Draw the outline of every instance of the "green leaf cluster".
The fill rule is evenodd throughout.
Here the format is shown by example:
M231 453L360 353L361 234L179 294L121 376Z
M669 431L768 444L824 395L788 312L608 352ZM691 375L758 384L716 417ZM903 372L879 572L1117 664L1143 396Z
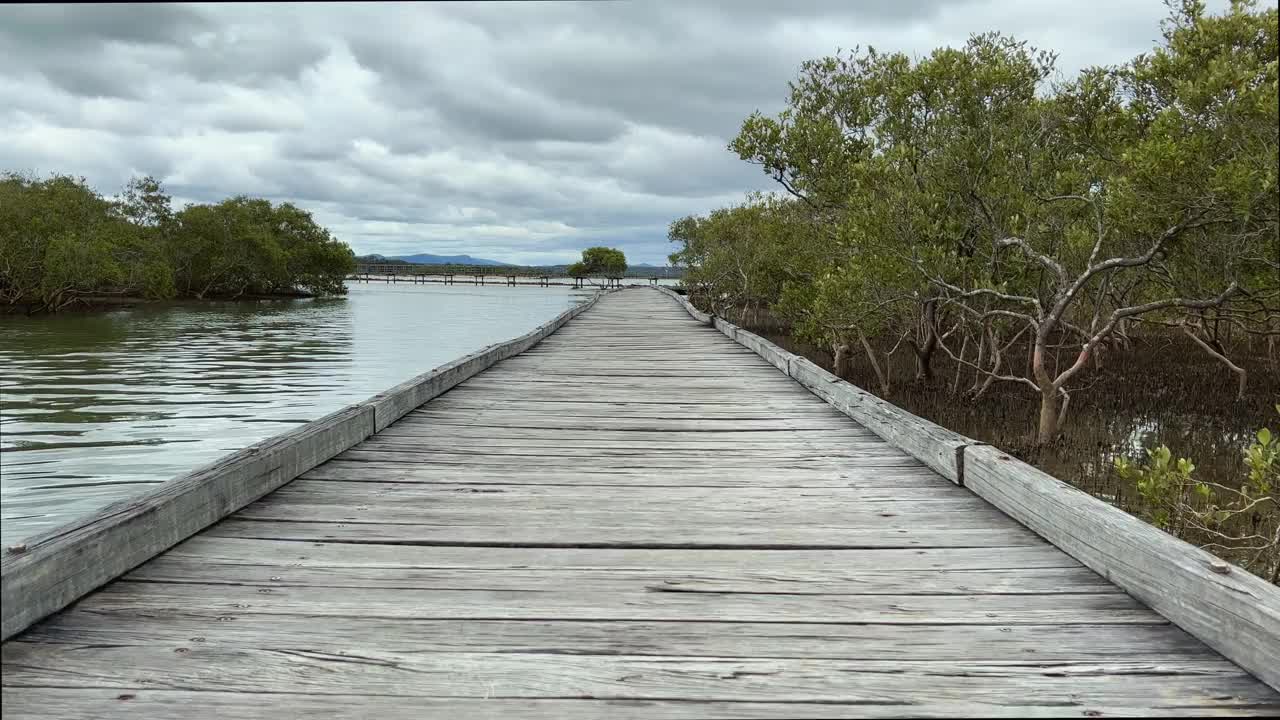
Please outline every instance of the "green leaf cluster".
M1273 538L1258 534L1255 525L1264 510L1274 512L1277 501L1276 490L1280 485L1280 435L1267 428L1257 430L1255 441L1243 451L1247 474L1236 486L1204 481L1195 477L1195 466L1190 459L1179 458L1175 461L1169 448L1164 445L1145 450L1146 462L1135 463L1123 457L1113 460L1114 471L1120 479L1134 483L1144 503L1144 515L1153 524L1179 536L1217 547L1246 547L1256 552L1255 562L1263 571L1280 563L1280 549ZM1280 404L1275 410L1280 416Z
M609 277L620 277L628 267L624 253L620 250L601 246L595 246L584 250L580 261L569 266L567 271L571 276L584 277L590 276Z
M82 179L57 174L42 180L11 173L0 176L0 302L53 312L86 297L109 295L152 298L189 297L202 298L285 293L344 294L343 279L354 270L354 253L313 220L310 214L289 203L275 205L266 200L238 196L216 204L189 205L176 213L160 183L152 178L134 179L117 198L103 198Z

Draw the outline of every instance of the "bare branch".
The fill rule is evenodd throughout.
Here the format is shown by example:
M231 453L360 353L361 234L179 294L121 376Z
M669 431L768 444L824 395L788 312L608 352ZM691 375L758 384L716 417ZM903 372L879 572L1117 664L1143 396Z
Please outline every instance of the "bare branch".
M1094 348L1110 334L1120 320L1158 310L1174 307L1194 309L1205 309L1220 306L1239 291L1238 283L1233 282L1217 297L1205 300L1193 300L1182 298L1171 298L1114 310L1106 324L1096 333L1089 340L1083 347L1075 363L1055 379L1053 383L1055 387L1060 387L1084 366Z
M1051 271L1058 279L1059 283L1058 287L1065 287L1068 283L1068 277L1065 268L1059 263L1048 256L1033 249L1024 239L1013 237L997 240L996 244L1000 247L1018 247L1029 257Z
M998 374L956 355L951 350L945 342L939 342L939 347L952 359L958 363L972 368L981 373L989 377L997 380L1021 383L1027 385L1039 393L1039 388L1033 381L1028 378L1019 376L1003 375Z

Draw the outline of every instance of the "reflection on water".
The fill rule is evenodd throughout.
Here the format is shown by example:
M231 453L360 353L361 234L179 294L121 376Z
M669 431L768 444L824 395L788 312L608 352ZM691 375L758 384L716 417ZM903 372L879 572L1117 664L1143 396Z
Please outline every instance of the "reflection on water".
M3 542L21 539L154 483L161 482L232 451L358 401L482 346L521 335L588 296L568 289L452 286L352 284L347 299L163 304L99 313L34 317L0 317L0 490Z

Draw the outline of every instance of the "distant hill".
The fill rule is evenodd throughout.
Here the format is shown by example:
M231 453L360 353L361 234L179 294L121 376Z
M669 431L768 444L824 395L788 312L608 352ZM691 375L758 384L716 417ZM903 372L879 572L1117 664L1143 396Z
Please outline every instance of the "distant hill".
M433 265L442 264L447 264L481 266L505 266L511 264L489 259L475 258L469 255L459 255L445 256L426 253L413 254L415 255L397 256L393 258L412 263Z
M403 264L408 264L406 261L387 257L379 254L360 255L355 257L356 262L366 264L392 264L396 265Z

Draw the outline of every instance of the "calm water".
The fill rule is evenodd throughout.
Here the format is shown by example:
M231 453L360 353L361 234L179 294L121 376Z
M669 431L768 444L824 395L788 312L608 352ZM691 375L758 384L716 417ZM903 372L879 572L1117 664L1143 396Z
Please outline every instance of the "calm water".
M566 288L372 284L350 284L350 295L341 299L227 303L169 304L98 313L36 317L0 317L0 505L3 542L13 542L213 460L219 456L371 396L409 378L486 345L522 334L589 296Z

